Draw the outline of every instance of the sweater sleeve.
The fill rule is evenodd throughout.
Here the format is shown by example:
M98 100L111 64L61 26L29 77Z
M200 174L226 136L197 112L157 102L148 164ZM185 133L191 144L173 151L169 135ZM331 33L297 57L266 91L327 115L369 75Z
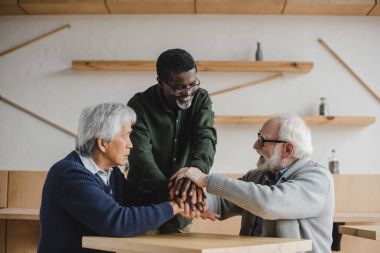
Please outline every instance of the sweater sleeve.
M201 99L199 108L195 114L193 126L193 143L189 157L188 166L195 167L199 168L202 172L209 174L208 173L213 163L216 148L217 136L216 131L214 127L214 113L212 110L212 102L209 96L205 90L204 97L200 98Z
M147 231L157 227L173 217L173 210L170 204L166 202L160 204L143 207L125 207L114 201L114 199L102 190L100 186L92 176L79 170L69 170L61 175L58 181L58 189L57 196L58 202L69 214L100 235L105 236L133 236Z
M327 198L328 192L332 190L332 179L327 170L317 167L303 168L297 176L292 179L277 185L268 186L237 180L230 179L220 174L210 174L207 186L207 191L230 201L248 211L265 219L273 220L280 219L299 219L313 217L317 215L323 208Z

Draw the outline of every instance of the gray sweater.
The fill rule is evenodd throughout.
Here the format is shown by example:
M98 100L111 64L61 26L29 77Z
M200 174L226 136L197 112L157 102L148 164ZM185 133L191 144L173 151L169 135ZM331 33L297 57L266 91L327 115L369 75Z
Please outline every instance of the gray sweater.
M324 253L331 252L333 218L335 198L333 180L329 170L306 158L298 160L284 172L275 185L268 186L260 184L263 180L264 171L256 169L250 171L237 181L218 174L209 175L207 186L207 191L213 195L208 194L208 201L210 210L221 214L221 220L237 215L242 215L240 235L251 235L253 227L257 216L263 218L263 224L261 236L306 239L312 240L313 248L311 252L318 253Z

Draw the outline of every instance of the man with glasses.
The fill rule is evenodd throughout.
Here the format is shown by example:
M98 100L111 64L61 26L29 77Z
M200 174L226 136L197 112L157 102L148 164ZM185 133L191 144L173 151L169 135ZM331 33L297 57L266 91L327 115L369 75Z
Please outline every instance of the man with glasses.
M164 52L160 55L156 63L157 77L157 84L152 86L142 93L137 93L127 104L135 110L137 117L137 121L133 127L131 139L135 147L129 157L129 166L128 179L152 193L152 203L159 203L168 199L168 188L169 178L182 167L195 167L207 174L212 166L215 152L216 140L216 131L214 127L214 114L212 110L212 103L207 91L201 88L194 59L189 53L181 49L172 49ZM176 200L182 203L187 210L191 209L198 217L200 211L204 210L203 190L186 178L176 189L170 188L179 196ZM159 229L160 233L184 232L189 222L181 217L176 217Z
M236 215L242 215L240 235L280 237L312 240L313 247L312 252L317 253L331 252L330 248L332 241L332 229L334 209L334 187L332 177L328 170L309 158L313 151L311 133L303 120L296 116L286 115L281 115L272 118L265 122L259 133L253 147L259 155L257 165L258 169L250 171L237 181L218 174L207 175L194 168L184 168L177 172L171 179L177 181L183 178L189 178L200 187L205 187L209 193L208 197L209 209L220 214L223 220Z

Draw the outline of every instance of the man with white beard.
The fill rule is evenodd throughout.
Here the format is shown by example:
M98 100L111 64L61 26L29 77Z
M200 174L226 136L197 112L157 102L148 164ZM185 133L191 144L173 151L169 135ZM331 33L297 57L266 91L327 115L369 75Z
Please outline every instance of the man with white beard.
M231 179L219 174L214 173L207 175L194 168L184 168L177 172L171 179L177 181L185 176L201 187L207 187L209 210L220 214L222 220L233 216L242 215L240 235L279 237L312 240L313 248L311 252L320 253L330 252L332 240L332 229L334 209L334 189L332 177L328 170L309 158L313 150L310 130L306 125L303 120L296 116L286 115L272 117L266 122L258 133L258 137L253 147L260 156L257 165L258 169L251 170L238 180Z

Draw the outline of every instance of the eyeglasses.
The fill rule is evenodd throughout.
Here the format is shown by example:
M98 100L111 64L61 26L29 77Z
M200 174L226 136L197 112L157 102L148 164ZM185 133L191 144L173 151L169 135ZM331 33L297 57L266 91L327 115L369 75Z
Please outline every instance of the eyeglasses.
M259 147L264 147L264 146L266 142L271 143L286 143L286 141L278 140L268 140L264 138L260 132L258 132L258 143Z
M190 92L190 95L193 95L198 89L200 85L200 82L198 78L191 84L191 85L186 88L176 88L172 85L166 82L162 82L164 83L170 88L176 97L178 97L187 96Z

